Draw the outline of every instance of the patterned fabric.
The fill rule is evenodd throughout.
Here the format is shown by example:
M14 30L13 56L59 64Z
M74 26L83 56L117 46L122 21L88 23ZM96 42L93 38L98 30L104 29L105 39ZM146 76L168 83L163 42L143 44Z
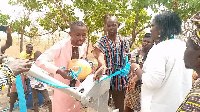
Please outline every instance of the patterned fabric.
M126 92L124 103L125 105L126 106L132 109L132 110L139 111L141 110L141 106L140 101L141 100L140 97L141 93L140 95L141 91L141 80L137 80L137 77L134 77L132 74L131 77L130 77Z
M7 65L3 64L1 64L0 67L0 91L4 89L6 85L7 85L11 82L12 82L14 78L15 80L15 76L12 76L13 72L12 71Z
M6 84L7 86L9 83L8 77L5 73L1 71L0 74L0 91L4 89Z
M125 65L125 57L127 53L129 53L130 46L130 42L127 40L123 39L119 37L117 37L117 42L112 42L108 37L104 36L105 37L100 38L94 46L94 48L98 48L100 50L105 54L105 59L107 68L106 75L110 75L116 72L117 71L121 70ZM128 80L128 78L122 76L121 79L118 75L111 78L111 85L110 85L112 90L118 90L120 91L125 90L125 85L127 84Z
M135 73L131 73L129 81L127 87L125 98L125 106L126 106L132 109L132 110L139 111L141 110L141 103L140 105L141 97L140 99L141 91L141 87L142 81L137 79L137 77ZM142 51L140 50L134 50L133 52L132 50L131 57L132 57L131 61L132 63L136 63L139 64L144 63L145 59L146 60L148 54L147 52L144 56L142 55L141 54ZM140 66L141 68L143 67L141 66Z
M200 46L200 33L196 28L195 31L190 34L190 37L195 43L196 44L199 46Z
M184 101L178 109L177 112L200 112L200 79L198 79L195 83L191 91L187 96Z

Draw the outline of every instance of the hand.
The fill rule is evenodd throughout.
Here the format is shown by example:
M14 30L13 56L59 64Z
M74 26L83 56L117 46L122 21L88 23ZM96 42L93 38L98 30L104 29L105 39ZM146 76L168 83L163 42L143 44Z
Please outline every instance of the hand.
M105 73L107 69L108 68L104 65L102 65L95 73L93 78L93 82L94 80L95 82L100 80L101 77L104 73L105 75Z
M141 62L139 62L139 63L141 70L143 67L143 61Z
M36 88L40 88L45 86L41 83L38 84L33 87Z
M133 73L135 68L140 68L140 65L135 63L132 63L131 66L131 70Z
M56 72L56 73L61 75L64 79L68 79L69 80L73 79L73 77L69 75L70 70L68 69L58 69Z
M32 63L27 59L16 59L12 61L7 64L11 69L13 71L14 75L16 75L20 74L24 72L28 72L30 70Z
M6 33L8 33L6 34L11 33L11 26L7 26L7 27Z
M2 60L3 58L7 58L7 55L1 54L0 55L0 64L2 64Z

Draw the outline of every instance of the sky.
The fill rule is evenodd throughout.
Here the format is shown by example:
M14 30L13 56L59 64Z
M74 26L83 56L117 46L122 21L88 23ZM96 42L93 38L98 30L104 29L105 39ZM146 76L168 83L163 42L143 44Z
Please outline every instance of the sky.
M13 6L8 4L8 1L10 0L0 0L0 11L1 13L11 15L11 19L10 21L17 19L19 16L20 14L22 17L23 13L23 7L21 6ZM83 18L84 13L77 9L75 9L75 16L79 17L79 20L82 20ZM42 17L44 15L44 11L43 13L40 13L36 12L38 13L33 13L31 17L29 18L32 19L33 22L35 18ZM155 15L151 9L147 9L148 14L153 16ZM72 0L64 0L64 3L71 5L74 3L70 1ZM1 32L0 33L1 36L6 36L6 34ZM38 25L40 24L36 22L32 23L37 26L40 26ZM148 28L144 30L149 33L150 31L150 29ZM46 38L50 35L45 35L40 38ZM43 31L42 28L43 27L39 27L39 31ZM18 34L14 33L11 35L18 36L16 35ZM41 0L36 0L39 1ZM70 30L65 30L68 31ZM122 25L121 27L123 27Z

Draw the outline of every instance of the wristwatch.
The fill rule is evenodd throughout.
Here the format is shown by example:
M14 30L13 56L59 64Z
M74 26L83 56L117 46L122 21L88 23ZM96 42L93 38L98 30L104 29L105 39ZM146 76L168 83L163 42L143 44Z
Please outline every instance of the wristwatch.
M136 72L138 69L139 68L134 68L134 72Z

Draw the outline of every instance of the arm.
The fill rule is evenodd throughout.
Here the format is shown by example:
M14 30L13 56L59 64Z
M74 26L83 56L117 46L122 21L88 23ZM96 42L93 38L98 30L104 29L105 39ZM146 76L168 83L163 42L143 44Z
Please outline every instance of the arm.
M59 68L60 67L58 67L53 64L52 63L54 59L59 57L61 50L61 44L57 43L56 44L51 47L51 48L47 50L42 54L40 55L36 61L36 65L48 72L51 73L56 74L56 73Z
M11 28L12 27L8 26L6 31L7 35L7 39L5 44L1 46L1 51L4 55L6 49L8 49L11 45L12 47L12 39L11 32Z
M101 52L103 51L101 51L97 48L96 47L93 51L93 54L96 59L97 59L98 63L98 69L95 73L94 77L94 81L95 81L99 80L102 75L105 74L105 73L107 69L106 64L104 58L104 54Z
M51 47L51 48L46 51L41 55L40 56L36 61L36 65L48 72L51 73L55 74L59 74L65 79L70 79L68 80L72 79L72 75L71 77L68 73L69 73L69 70L65 69L62 69L58 67L51 63L55 58L59 58L60 53L62 48L61 43L56 43L56 44Z

